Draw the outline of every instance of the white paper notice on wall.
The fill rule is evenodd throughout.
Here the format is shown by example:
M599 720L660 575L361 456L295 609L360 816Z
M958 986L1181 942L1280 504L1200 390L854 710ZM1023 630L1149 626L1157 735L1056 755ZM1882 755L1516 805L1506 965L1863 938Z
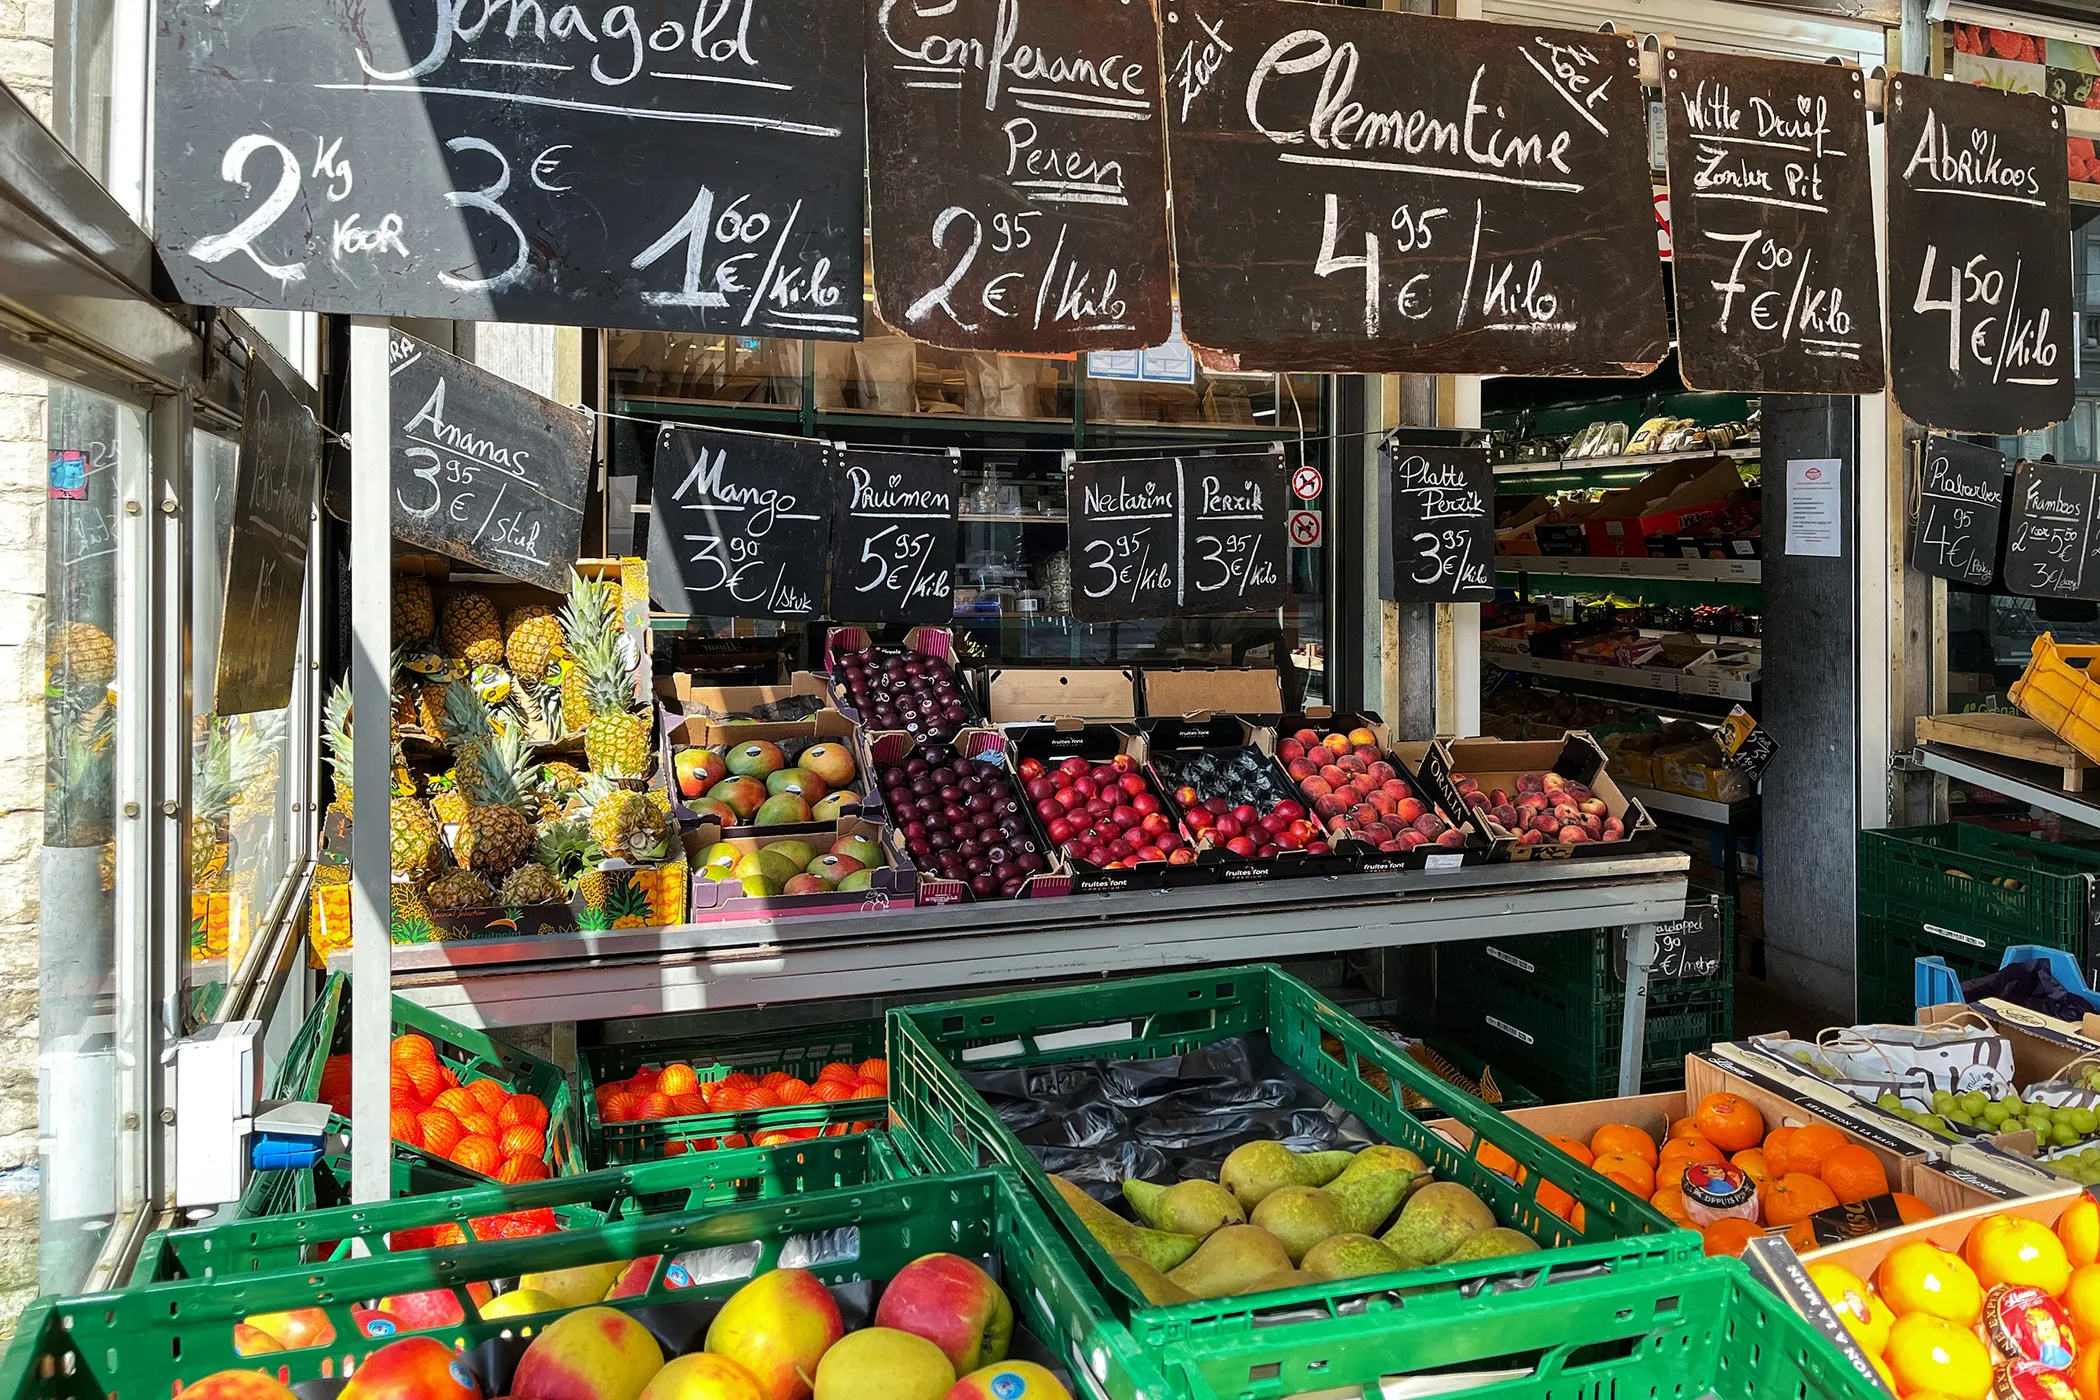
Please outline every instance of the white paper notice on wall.
M1785 553L1789 555L1840 557L1842 553L1842 459L1789 459L1786 474L1786 521Z

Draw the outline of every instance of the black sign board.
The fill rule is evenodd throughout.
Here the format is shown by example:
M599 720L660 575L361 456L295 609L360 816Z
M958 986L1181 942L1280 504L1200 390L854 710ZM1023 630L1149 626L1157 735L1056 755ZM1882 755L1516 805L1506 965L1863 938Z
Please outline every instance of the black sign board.
M2095 560L2095 512L2100 500L2100 469L2056 463L2020 462L2014 476L2009 525L2001 573L2004 586L2011 593L2042 598L2100 599L2100 560Z
M949 0L941 5L881 2L867 4L869 170L876 304L886 322L947 348L1041 353L1141 348L1166 341L1171 325L1165 158L1155 15L1151 0Z
M1664 51L1664 88L1680 354L1685 383L1699 390L1862 395L1880 391L1885 379L1863 75L1858 68L1672 49Z
M2072 288L2065 132L2060 107L2045 98L1897 73L1887 89L1889 381L1899 407L1912 421L1955 432L2008 435L2041 429L2066 418L2073 403Z
M1391 565L1381 568L1384 597L1419 601L1470 602L1490 600L1494 595L1494 494L1492 469L1486 448L1410 446L1389 442L1381 443L1381 507L1391 524L1387 543Z
M1721 974L1723 953L1723 912L1715 901L1688 904L1683 918L1655 924L1656 952L1648 970L1651 984L1659 981L1708 979ZM1629 932L1621 928L1614 941L1614 973L1620 983L1625 981Z
M686 615L768 618L818 618L824 611L838 465L830 448L816 440L665 426L659 431L654 462L648 556L652 596L662 610Z
M843 451L844 467L833 525L829 616L848 622L949 622L953 613L953 567L958 558L960 473L956 457L929 453L887 452L850 448Z
M1732 707L1715 734L1715 739L1724 756L1724 762L1746 773L1754 780L1760 781L1778 752L1778 741L1746 708L1739 704Z
M1270 611L1282 606L1288 595L1287 557L1288 473L1280 453L1271 451L1210 456L1169 455L1076 460L1068 470L1068 530L1072 562L1074 618L1089 622Z
M160 8L156 92L155 237L181 299L191 303L768 335L858 338L861 312L864 126L859 8L823 0L701 0L684 8L595 5L409 0L350 6L335 0L171 0Z
M1174 0L1163 27L1176 257L1184 334L1197 345L1238 354L1244 367L1352 372L1640 374L1654 367L1667 347L1636 46L1631 37L1267 0Z
M564 590L580 550L585 497L592 456L592 436L588 417L399 331L389 337L391 395L393 527L396 537L549 589Z
M278 377L265 354L250 349L233 514L218 645L214 713L223 716L281 709L289 704L300 631L307 553L318 481L320 437L318 423L300 398Z
M1909 554L1912 565L1921 572L1970 585L1989 585L1996 573L2001 513L2007 483L2004 455L1993 449L1933 435L1921 445L1918 512L1910 535Z

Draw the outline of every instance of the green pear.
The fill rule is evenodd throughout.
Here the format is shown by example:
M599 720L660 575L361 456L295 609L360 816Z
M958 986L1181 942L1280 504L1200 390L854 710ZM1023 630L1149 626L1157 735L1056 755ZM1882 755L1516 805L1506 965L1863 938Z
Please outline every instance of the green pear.
M1302 1270L1313 1279L1335 1280L1402 1271L1403 1266L1398 1256L1374 1238L1364 1234L1349 1233L1332 1236L1320 1242L1307 1252L1301 1264Z
M1050 1180L1066 1203L1103 1248L1112 1254L1126 1254L1144 1260L1157 1269L1167 1271L1187 1260L1196 1250L1198 1242L1194 1237L1149 1229L1126 1221L1092 1199L1080 1188L1061 1176L1053 1173Z
M1348 1183L1320 1188L1288 1185L1271 1193L1255 1209L1250 1219L1283 1242L1295 1264L1302 1260L1311 1249L1325 1239L1342 1234L1369 1234L1380 1228L1399 1205L1414 1177L1400 1169L1373 1173Z
M1499 1224L1488 1206L1464 1186L1450 1182L1433 1182L1414 1193L1404 1206L1397 1221L1379 1239L1401 1259L1404 1268L1419 1268L1444 1261L1470 1238Z
M1244 1285L1239 1291L1243 1293L1258 1293L1308 1285L1317 1281L1300 1270L1294 1268L1273 1271Z
M1250 1224L1225 1226L1206 1239L1183 1264L1167 1273L1171 1282L1198 1298L1222 1297L1243 1291L1256 1280L1291 1267L1292 1262L1282 1242L1258 1227Z
M1245 1210L1252 1211L1270 1192L1287 1185L1324 1186L1345 1169L1354 1154L1340 1150L1300 1154L1275 1141L1257 1141L1241 1145L1228 1156L1220 1169L1219 1183L1232 1192Z
M1506 1256L1538 1251L1541 1245L1517 1230L1496 1226L1482 1231L1468 1239L1442 1261L1447 1264Z
M1115 1253L1110 1257L1125 1273L1149 1302L1156 1306L1166 1306L1195 1301L1194 1295L1182 1288L1147 1261L1131 1255Z
M1225 1225L1245 1223L1247 1216L1232 1193L1216 1183L1198 1177L1166 1188L1132 1178L1123 1183L1123 1194L1140 1221L1153 1228L1203 1238Z
M1328 1186L1336 1187L1373 1174L1395 1170L1403 1170L1418 1176L1426 1176L1430 1169L1420 1156L1405 1148L1379 1143L1364 1148L1356 1153L1348 1165Z

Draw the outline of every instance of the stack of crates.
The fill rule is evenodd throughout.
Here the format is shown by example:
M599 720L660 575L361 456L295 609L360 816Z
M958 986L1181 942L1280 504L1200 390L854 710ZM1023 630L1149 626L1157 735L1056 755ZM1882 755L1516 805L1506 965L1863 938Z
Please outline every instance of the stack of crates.
M1487 1061L1504 1067L1551 1102L1580 1101L1617 1095L1625 1003L1620 930L1581 930L1445 944L1438 949L1434 1022L1444 1034ZM1718 918L1721 930L1719 966L1689 976L1650 975L1641 1092L1661 1092L1682 1087L1685 1055L1731 1038L1733 1028L1734 908L1728 896L1694 888L1686 917Z
M2066 951L2083 967L2090 968L2095 918L2100 905L2093 897L2095 876L2100 874L2100 853L1963 822L1869 831L1859 833L1858 916L1856 930L1857 1016L1862 1023L1910 1023L1914 1017L1914 965L1918 957L1938 954L1964 982L1997 970L2008 947L2027 943Z

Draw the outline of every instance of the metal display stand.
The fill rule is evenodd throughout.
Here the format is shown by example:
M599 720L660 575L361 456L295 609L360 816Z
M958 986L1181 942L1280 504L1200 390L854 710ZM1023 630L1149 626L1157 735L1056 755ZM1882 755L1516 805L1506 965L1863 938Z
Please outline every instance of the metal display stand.
M1630 927L1620 1092L1638 1093L1655 924L1683 916L1689 857L1669 852L1616 858L1487 865L1440 872L1343 876L1183 889L756 920L393 948L393 992L470 1026L485 1028L657 1015L789 1001L897 995L976 985L1153 972L1161 969L1591 928ZM336 954L330 966L348 969L355 954Z
M2100 828L2100 793L2071 793L2062 788L2060 770L1969 749L1956 749L1934 743L1916 747L1912 761L1919 767L1971 783L2088 826Z

